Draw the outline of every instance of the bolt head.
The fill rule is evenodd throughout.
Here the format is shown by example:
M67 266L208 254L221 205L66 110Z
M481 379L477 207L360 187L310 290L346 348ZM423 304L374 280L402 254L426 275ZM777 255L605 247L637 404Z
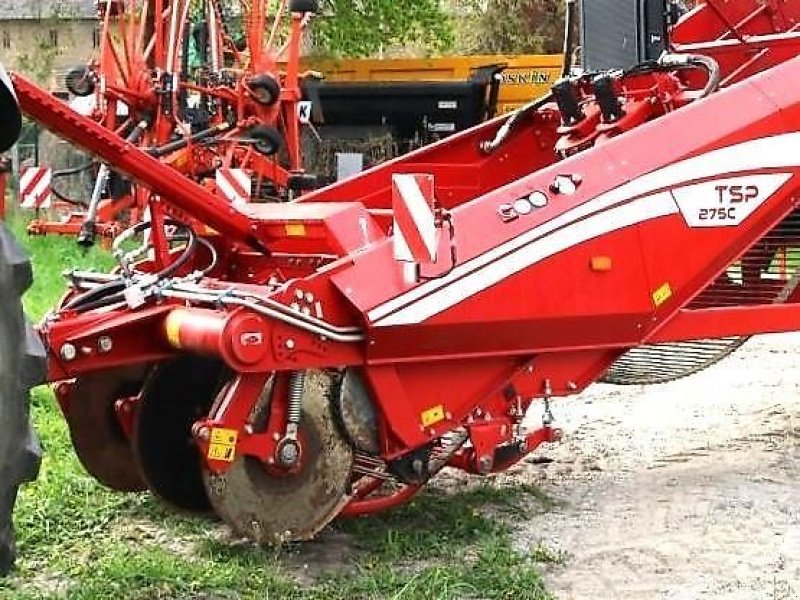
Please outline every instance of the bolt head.
M285 347L290 350L293 350L296 346L296 342L292 339L287 339L285 342Z
M300 449L298 443L292 440L287 440L279 446L277 456L278 461L285 467L290 467L296 464L300 456Z
M106 353L110 352L113 348L113 339L109 336L101 336L98 340L97 345L100 353Z
M72 344L66 343L61 347L60 351L60 355L62 359L66 361L70 361L74 360L77 356L77 348Z
M284 464L293 464L296 460L298 456L297 448L292 444L286 444L281 450L281 459Z

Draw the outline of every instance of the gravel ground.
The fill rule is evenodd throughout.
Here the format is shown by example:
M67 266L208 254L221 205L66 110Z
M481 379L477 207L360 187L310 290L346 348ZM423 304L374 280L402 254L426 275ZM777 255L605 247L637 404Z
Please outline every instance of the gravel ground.
M755 337L732 356L699 374L658 387L596 385L580 396L555 403L556 422L567 432L563 442L539 452L554 460L548 465L524 463L506 477L534 482L558 502L554 508L519 525L515 538L520 550L542 544L565 554L563 564L547 569L548 586L561 599L783 599L800 598L800 486L797 475L800 458L800 369L795 368L800 350L800 334Z

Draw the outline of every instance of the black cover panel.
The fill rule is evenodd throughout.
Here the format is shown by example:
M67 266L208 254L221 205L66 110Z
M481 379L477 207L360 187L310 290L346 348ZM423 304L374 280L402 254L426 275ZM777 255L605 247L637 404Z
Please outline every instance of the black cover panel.
M583 65L586 70L592 71L631 67L644 61L657 59L666 47L666 0L581 0L582 17L581 22L581 38Z
M484 120L487 109L487 83L479 81L451 82L371 82L367 83L339 82L306 84L306 96L311 99L318 99L317 123L328 126L386 126L392 129L398 138L409 139L420 133L437 133L447 135L470 127Z

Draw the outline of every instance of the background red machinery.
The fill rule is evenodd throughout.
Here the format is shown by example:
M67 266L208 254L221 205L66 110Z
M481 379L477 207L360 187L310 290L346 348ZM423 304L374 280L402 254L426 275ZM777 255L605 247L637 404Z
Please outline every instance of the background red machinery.
M239 189L237 197L285 201L314 186L316 180L304 172L300 152L300 126L298 111L301 100L299 61L305 28L316 7L316 2L255 0L99 0L97 4L101 28L100 54L85 66L77 67L67 74L66 85L86 115L186 176L217 192L216 172L238 170L252 183L249 192ZM110 165L86 164L94 171L95 183L91 198L70 198L58 193L58 173L54 186L64 217L54 221L34 220L28 230L34 234L56 233L78 235L80 243L91 244L96 233L113 239L125 226L140 222L150 207L151 192L131 183ZM72 175L77 169L67 169L59 174Z
M798 255L800 219L797 208L800 107L799 2L703 1L676 24L660 55L620 68L564 75L549 94L510 114L292 202L233 206L107 127L77 114L18 75L15 81L24 112L148 188L168 216L132 228L114 242L121 269L113 275L71 272L65 300L39 327L49 355L49 372L82 462L102 483L120 490L147 489L183 510L214 511L241 534L262 542L309 539L336 516L370 513L403 503L446 466L481 475L504 470L559 434L553 423L552 398L576 394L601 378L622 384L664 381L696 371L732 352L752 333L795 330L800 318L796 269L780 257ZM152 235L136 249L124 242L149 231Z

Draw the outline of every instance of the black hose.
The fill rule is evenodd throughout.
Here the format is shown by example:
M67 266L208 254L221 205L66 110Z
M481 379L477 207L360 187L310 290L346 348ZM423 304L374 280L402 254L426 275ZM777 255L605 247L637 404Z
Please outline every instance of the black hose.
M535 112L554 99L552 92L547 94L521 107L514 112L510 116L498 130L495 136L492 140L486 140L480 143L480 150L487 154L494 152L508 137L512 131L522 119L531 113Z
M188 261L196 251L198 243L198 238L194 231L187 227L189 234L186 247L177 260L172 263L160 272L156 274L157 279L160 280L170 277L179 271ZM169 241L183 241L180 237L172 237Z
M58 190L55 185L51 185L51 192L58 200L71 205L83 207L87 204L85 202L78 199L68 197Z
M196 250L198 243L198 235L187 225L174 219L166 219L163 226L171 226L186 231L185 237L176 235L168 237L170 242L186 241L187 244L180 256L176 260L161 271L155 274L156 280L161 280L170 277L183 267ZM152 227L152 222L142 222L135 225L122 234L128 237L141 233Z
M219 135L231 127L229 123L225 122L182 138L169 142L162 146L148 148L146 152L154 157L162 157L187 147L191 143L196 143L201 142L208 143L209 139ZM210 141L215 144L218 140L214 139Z
M87 312L95 309L102 308L125 302L125 296L124 292L118 292L113 294L93 301L89 301L82 304L77 308L73 309L79 312Z
M161 281L172 276L185 265L194 254L200 242L207 247L211 246L212 263L202 272L204 275L216 266L218 258L216 251L210 243L198 237L194 231L187 225L177 221L168 219L163 224L185 230L185 234L170 236L168 241L173 242L186 241L186 246L180 256L168 266L155 274L156 281ZM124 291L127 285L121 276L119 279L102 284L74 298L64 306L65 309L83 312L111 305L125 300ZM142 222L126 231L128 236L142 233L153 226L150 222Z
M67 310L77 310L81 309L86 310L84 307L87 303L108 297L109 294L114 294L125 289L125 283L120 277L120 279L104 283L74 298L63 307Z
M200 272L200 277L205 277L217 266L219 257L218 253L214 245L204 238L198 237L197 241L208 250L211 257L209 264Z
M85 206L87 203L81 200L73 198L67 196L56 187L55 183L55 179L65 177L76 175L93 167L97 163L91 159L90 161L75 167L67 168L54 171L52 175L53 181L51 188L52 193L58 200L74 206Z
M76 167L67 168L54 171L52 175L53 178L56 178L74 175L78 174L91 168L97 163L92 160L89 161Z

